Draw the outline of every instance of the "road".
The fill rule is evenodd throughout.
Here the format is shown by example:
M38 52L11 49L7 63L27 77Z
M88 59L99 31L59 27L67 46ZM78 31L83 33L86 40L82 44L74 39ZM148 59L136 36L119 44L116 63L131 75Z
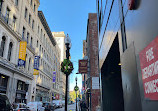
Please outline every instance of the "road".
M76 103L69 105L68 106L68 110L67 111L76 111ZM64 109L66 108L64 106L63 108L59 108L54 111L66 111ZM77 105L77 107L78 107L78 106Z

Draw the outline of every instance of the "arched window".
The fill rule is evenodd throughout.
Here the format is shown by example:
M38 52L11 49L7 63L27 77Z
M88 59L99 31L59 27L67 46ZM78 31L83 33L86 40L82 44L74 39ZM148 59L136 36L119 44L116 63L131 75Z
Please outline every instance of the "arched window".
M31 58L29 58L28 68L28 72L30 68Z
M5 44L6 42L6 37L4 35L2 38L0 50L0 56L3 57Z
M11 60L11 56L12 52L13 44L14 43L10 42L9 47L8 53L8 57L7 58L9 62Z
M26 67L27 55L26 53L25 60L25 65Z

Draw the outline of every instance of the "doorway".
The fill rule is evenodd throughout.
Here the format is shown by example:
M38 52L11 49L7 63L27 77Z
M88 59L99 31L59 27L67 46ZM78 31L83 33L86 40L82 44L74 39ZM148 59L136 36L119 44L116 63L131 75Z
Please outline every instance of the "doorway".
M101 73L102 89L102 104L103 111L124 111L124 102L123 95L122 82L121 71L120 56L119 45L118 36L116 36L114 41L107 56L101 69Z

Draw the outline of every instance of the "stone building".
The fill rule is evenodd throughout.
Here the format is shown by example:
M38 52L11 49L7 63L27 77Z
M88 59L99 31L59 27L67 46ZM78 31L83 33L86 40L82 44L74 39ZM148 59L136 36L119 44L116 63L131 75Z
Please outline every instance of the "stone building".
M63 32L52 32L53 35L60 49L61 53L61 58L60 62L64 62L63 61L66 57L66 49L64 41L65 39L65 33ZM59 85L60 91L60 99L64 99L65 97L65 91L66 81L66 77L64 73L62 71L60 74L60 87Z
M5 93L9 98L11 102L23 102L36 101L34 100L41 101L51 101L53 92L59 93L59 81L60 70L59 72L60 66L60 50L57 46L42 12L37 10L40 4L39 0L0 0L0 7L0 93ZM27 41L26 56L25 67L18 67L19 47L21 41ZM39 75L33 75L33 68L34 60L35 56L40 56L40 64ZM56 71L56 81L53 85L52 80L52 75L53 71Z

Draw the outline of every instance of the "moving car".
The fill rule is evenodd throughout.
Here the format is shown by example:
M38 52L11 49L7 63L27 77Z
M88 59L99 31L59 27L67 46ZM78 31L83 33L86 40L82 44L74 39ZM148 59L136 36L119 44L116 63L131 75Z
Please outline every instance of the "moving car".
M13 111L13 109L9 101L8 97L4 94L0 93L0 111Z
M22 103L16 103L14 104L13 105L13 111L30 111L28 106L26 104Z

